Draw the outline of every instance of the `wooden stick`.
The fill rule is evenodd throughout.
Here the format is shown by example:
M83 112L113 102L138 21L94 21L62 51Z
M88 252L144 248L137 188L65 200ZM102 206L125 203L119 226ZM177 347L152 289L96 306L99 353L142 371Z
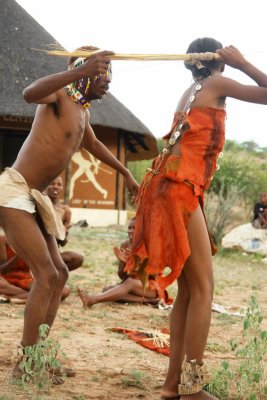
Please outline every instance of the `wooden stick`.
M201 60L219 60L222 58L216 53L212 53L209 52L205 53L201 53L179 54L126 54L116 53L108 57L112 60L120 60L143 61L171 61L182 60L186 61ZM84 50L78 50L70 52L65 50L39 50L45 52L50 55L65 57L81 57L88 58L97 53L103 50L96 50L92 51ZM38 50L37 48L33 50Z

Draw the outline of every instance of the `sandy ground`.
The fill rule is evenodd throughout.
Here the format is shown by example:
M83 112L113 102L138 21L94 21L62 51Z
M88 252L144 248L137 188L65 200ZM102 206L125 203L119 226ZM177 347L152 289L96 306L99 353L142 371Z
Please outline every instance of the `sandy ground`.
M76 293L77 287L85 288L89 293L101 291L104 286L118 281L116 274L117 267L112 248L126 238L126 232L122 229L111 228L105 229L73 228L68 248L84 251L86 256L84 266L78 270L71 273L69 283L71 287L71 295L60 306L56 320L51 333L61 344L68 359L67 363L75 369L77 374L75 378L68 378L64 384L53 388L48 396L40 395L36 398L76 400L94 399L101 400L160 399L160 390L164 380L169 358L143 348L130 340L125 335L109 331L114 327L143 328L150 330L168 327L170 310L161 310L147 306L112 303L104 303L95 305L85 311ZM247 306L251 294L257 293L265 318L267 314L267 267L255 257L240 254L217 255L214 261L216 284L214 301L224 306L233 306L232 311L238 311ZM10 376L12 368L11 359L13 349L20 340L23 324L23 313L24 307L20 305L0 304L0 384L0 400L26 399L35 397L27 395L22 388L12 383ZM242 330L242 318L213 313L210 334L206 352L207 363L216 368L224 358L230 361L235 357L229 348L229 340L234 337L241 338ZM177 292L174 284L170 289L172 296ZM266 318L262 327L267 328Z

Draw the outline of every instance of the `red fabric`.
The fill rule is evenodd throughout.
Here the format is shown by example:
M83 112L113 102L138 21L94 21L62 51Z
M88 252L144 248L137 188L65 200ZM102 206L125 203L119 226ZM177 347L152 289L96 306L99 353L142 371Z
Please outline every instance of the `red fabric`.
M149 278L148 281L148 286L150 290L155 290L157 293L157 297L166 304L169 305L173 304L173 300L169 295L167 291L167 290L162 289L162 288L159 284L155 279Z
M161 164L160 156L154 160L153 165L154 170L160 163L159 174L153 175L150 171L145 176L140 189L138 209L136 215L136 222L133 243L133 250L126 265L125 270L133 277L140 276L139 269L145 270L146 275L155 275L155 279L163 290L179 277L186 260L190 254L190 248L187 233L187 228L190 216L200 203L203 207L203 191L209 187L211 178L216 168L217 159L223 147L224 141L224 130L225 110L206 107L192 109L186 119L189 127L182 135L180 145L181 157L171 155L165 158ZM142 263L146 258L148 262L145 267ZM167 266L169 270L169 274L164 276ZM212 251L216 253L216 248L212 245ZM176 128L174 122L172 129Z
M163 347L159 347L155 346L153 338L151 340L147 340L148 337L149 339L149 335L141 331L122 328L113 328L112 331L121 333L125 333L129 338L137 343L142 346L150 350L152 350L164 355L169 356L170 351L169 346L163 345ZM164 333L168 334L170 330L166 329L162 329L161 332Z
M25 290L29 290L33 280L33 278L28 267L24 261L20 258L18 258L16 264L13 268L12 271L7 274L4 274L3 277L11 284ZM8 260L15 256L15 254L13 250L7 245L6 247L7 255L7 260Z

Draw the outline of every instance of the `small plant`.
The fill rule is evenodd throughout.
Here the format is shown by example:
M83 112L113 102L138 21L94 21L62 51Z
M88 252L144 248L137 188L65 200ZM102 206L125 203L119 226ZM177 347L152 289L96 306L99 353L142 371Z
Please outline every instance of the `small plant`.
M213 370L211 381L206 388L207 391L215 396L216 396L221 399L230 399L230 385L232 381L234 375L230 368L230 366L228 362L224 360L221 364L218 370L214 371Z
M252 296L243 324L243 336L244 344L241 348L237 345L235 352L236 356L240 361L236 371L240 378L236 383L238 395L238 399L258 400L266 398L267 392L267 377L264 368L264 357L266 357L267 351L267 331L261 329L261 324L263 320L263 315L260 307L257 302L256 297Z
M61 364L57 357L60 353L60 358L66 358L60 348L60 344L54 339L48 337L50 327L44 324L39 326L39 335L40 339L38 343L32 346L25 346L23 361L20 364L20 368L22 372L22 383L24 388L27 389L29 384L33 384L37 389L38 391L49 392L52 384L56 381L61 384L64 378L63 369Z
M126 377L122 379L122 382L123 386L127 386L136 387L140 389L144 389L144 386L145 374L143 371L139 371L139 370L134 369L132 370L131 370L129 375Z
M235 355L238 362L235 367L231 367L227 361L223 361L218 370L213 373L211 381L207 388L209 392L223 400L232 399L234 394L236 400L263 400L267 398L267 376L264 367L264 363L267 352L267 331L261 329L261 324L263 320L263 315L255 296L252 296L243 322L243 331L242 340L240 344L234 338L230 342L230 346Z

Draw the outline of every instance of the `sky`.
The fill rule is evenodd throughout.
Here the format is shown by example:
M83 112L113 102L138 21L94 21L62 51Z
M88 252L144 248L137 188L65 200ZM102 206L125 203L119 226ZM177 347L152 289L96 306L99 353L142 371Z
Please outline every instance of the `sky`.
M266 22L267 8L267 0L231 0L218 1L210 0L98 0L16 0L30 14L59 42L68 50L72 50L82 45L94 45L104 50L110 50L120 53L167 53L184 54L191 41L199 37L213 37L225 45L235 44L248 60L267 73L267 26ZM109 91L136 115L150 130L157 138L169 131L174 113L179 99L183 92L192 83L191 72L185 69L182 61L113 61L113 78ZM239 142L254 141L261 147L267 147L267 106L247 103L232 99L227 99L226 138ZM224 75L247 85L254 82L240 71L227 67Z

